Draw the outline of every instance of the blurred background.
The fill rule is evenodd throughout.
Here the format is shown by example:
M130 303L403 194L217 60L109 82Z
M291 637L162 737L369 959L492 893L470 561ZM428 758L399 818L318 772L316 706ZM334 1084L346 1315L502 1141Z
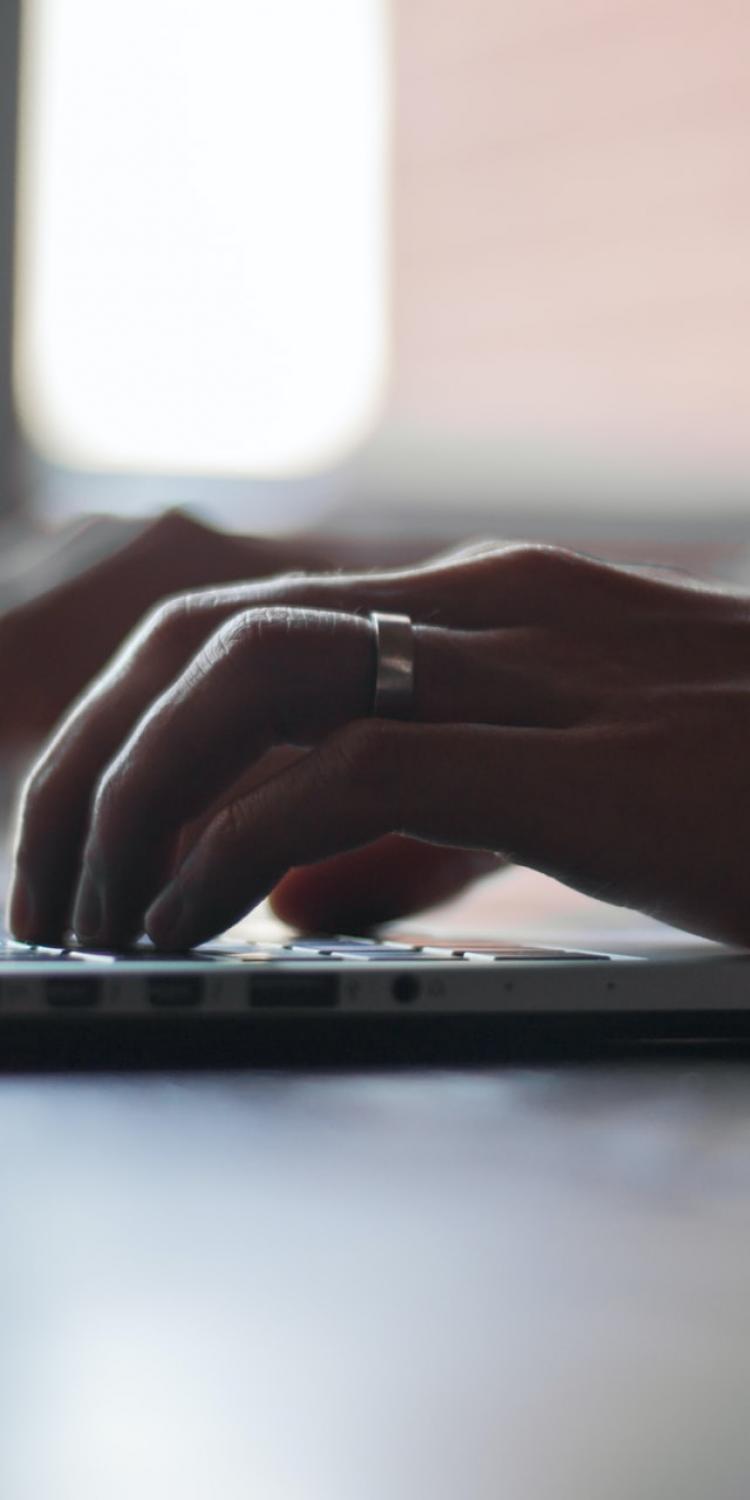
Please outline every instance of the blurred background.
M697 550L731 573L748 533L750 318L750 11L734 0L343 0L127 0L2 0L0 185L4 197L0 325L4 430L2 500L7 514L61 519L89 510L141 516L178 503L234 530L291 531L301 527L450 539L472 533L543 536L613 549Z

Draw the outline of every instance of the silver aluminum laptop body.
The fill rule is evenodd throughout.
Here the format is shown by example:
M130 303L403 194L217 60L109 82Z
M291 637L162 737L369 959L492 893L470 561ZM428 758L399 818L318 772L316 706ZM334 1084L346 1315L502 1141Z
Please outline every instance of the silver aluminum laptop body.
M388 1059L410 1058L416 1039L427 1040L425 1057L437 1042L483 1057L545 1050L667 1043L736 1043L750 1037L750 955L712 945L645 948L624 953L520 945L502 941L387 938L380 940L328 936L263 942L218 941L183 956L159 955L144 945L126 954L32 948L4 939L0 945L0 1065L32 1061L43 1053L46 1062L88 1060L132 1061L135 1036L135 1062L162 1061L283 1061L289 1049L303 1059L324 1054L332 1042L337 1057L379 1056L385 1038Z

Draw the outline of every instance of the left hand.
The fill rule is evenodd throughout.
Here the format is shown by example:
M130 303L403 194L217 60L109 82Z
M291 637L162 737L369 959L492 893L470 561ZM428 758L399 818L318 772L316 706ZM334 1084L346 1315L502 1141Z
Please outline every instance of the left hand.
M38 561L25 572L20 596L5 604L5 588L0 588L0 663L4 692L3 710L0 716L0 754L23 753L41 741L147 611L165 597L200 587L268 577L290 567L290 544L272 539L224 534L175 509L137 526L103 517L37 537ZM296 556L304 556L311 543L300 537ZM100 530L105 536L103 555L97 558Z
M706 935L744 943L750 938L745 854L750 840L747 751L750 735L750 599L673 575L652 576L550 548L513 546L390 574L284 578L261 584L183 596L150 617L60 730L30 778L21 815L11 924L19 936L55 941L71 917L82 940L120 946L145 928L161 946L186 948L230 925L297 867L311 867L396 832L474 852L460 859L511 857L594 894L653 913ZM369 718L374 656L371 627L363 614L373 608L409 613L415 622L416 680L413 724ZM266 776L262 759L274 746L307 749L284 769Z

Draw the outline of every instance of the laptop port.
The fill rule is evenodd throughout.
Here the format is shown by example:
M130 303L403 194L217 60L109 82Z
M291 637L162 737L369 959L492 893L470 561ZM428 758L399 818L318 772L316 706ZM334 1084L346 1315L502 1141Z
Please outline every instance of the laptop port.
M253 1007L270 1009L283 1008L293 1008L310 1009L335 1007L338 1003L338 977L332 974L316 975L274 974L265 976L256 976L250 981L249 992L250 1003Z
M418 998L420 991L420 983L416 976L410 973L404 973L397 976L392 983L392 994L396 1001L402 1004L412 1003Z
M100 996L100 985L89 977L68 977L51 978L46 981L46 994L47 1002L50 1006L64 1008L92 1007L98 1004Z
M200 1004L203 996L203 980L196 976L163 975L157 978L148 980L148 998L151 1005L157 1007L193 1007Z

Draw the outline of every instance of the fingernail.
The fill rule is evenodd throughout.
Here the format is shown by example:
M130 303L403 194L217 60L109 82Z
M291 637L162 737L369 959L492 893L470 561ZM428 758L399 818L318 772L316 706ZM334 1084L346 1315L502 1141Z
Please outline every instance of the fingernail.
M182 930L184 926L185 905L180 885L176 882L166 888L149 909L146 915L144 924L149 937L160 947L178 949L181 945Z
M33 933L36 915L35 906L29 885L17 870L13 878L9 902L9 912L8 919L10 929L19 941L30 941Z
M74 931L79 941L92 942L97 940L103 924L103 901L100 886L89 873L84 873L78 891L72 921Z

